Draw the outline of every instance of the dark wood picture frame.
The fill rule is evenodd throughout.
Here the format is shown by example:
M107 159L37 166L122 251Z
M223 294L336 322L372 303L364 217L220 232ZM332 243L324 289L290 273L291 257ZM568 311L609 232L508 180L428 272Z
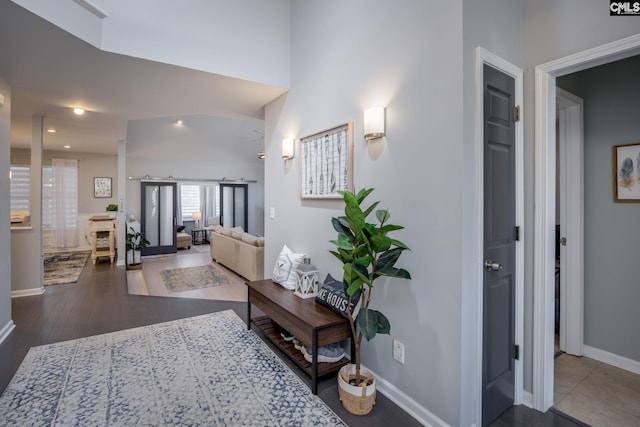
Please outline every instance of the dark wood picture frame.
M329 129L301 138L299 144L300 162L300 183L301 199L338 199L342 197L337 191L353 191L353 122L348 122Z
M613 146L613 162L614 202L640 202L640 141L639 143L623 144Z
M112 198L112 177L94 177L94 198Z

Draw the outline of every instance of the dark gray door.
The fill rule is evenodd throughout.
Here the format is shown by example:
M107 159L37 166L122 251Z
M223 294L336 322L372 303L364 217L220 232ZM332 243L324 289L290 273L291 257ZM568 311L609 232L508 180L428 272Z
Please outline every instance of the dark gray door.
M514 338L515 286L515 144L514 102L515 84L514 79L486 65L484 69L484 257L483 294L483 350L482 361L483 407L483 425L487 425L512 405L514 400L515 360Z

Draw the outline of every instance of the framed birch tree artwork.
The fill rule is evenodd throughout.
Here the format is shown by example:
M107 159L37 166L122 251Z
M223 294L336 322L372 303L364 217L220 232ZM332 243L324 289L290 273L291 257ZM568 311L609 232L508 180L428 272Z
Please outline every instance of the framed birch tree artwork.
M335 127L300 139L301 171L300 177L301 197L305 199L336 199L342 197L337 191L353 191L353 123L349 122Z
M632 143L634 144L614 145L613 150L614 180L614 200L617 202L640 202L640 143Z

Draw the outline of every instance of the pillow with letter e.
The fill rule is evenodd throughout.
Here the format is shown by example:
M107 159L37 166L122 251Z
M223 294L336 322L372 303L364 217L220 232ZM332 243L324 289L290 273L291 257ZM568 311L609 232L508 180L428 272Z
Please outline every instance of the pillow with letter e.
M317 296L315 297L316 301L324 305L345 317L348 317L346 313L349 302L349 298L345 293L343 283L334 279L330 274L328 274ZM357 291L352 297L350 306L352 314L355 318L359 309L360 291Z
M296 277L295 270L303 261L305 254L292 252L285 244L275 263L272 275L272 281L279 284L289 290L294 290L296 285Z

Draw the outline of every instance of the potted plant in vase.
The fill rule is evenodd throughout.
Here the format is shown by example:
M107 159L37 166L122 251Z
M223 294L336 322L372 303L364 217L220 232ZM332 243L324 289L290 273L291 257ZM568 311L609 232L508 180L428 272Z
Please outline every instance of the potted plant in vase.
M108 213L110 217L115 217L117 213L118 207L118 205L116 204L110 204L106 206L106 210Z
M390 216L388 211L383 209L375 211L377 224L367 222L367 217L372 214L380 202L375 202L364 210L360 207L365 199L374 189L363 189L356 194L349 192L340 192L343 197L345 205L345 215L332 218L333 227L338 233L338 239L330 241L337 247L331 253L343 263L343 281L345 293L350 301L346 306L350 307L352 297L360 291L361 306L356 316L348 307L347 313L353 335L355 352L355 365L346 365L340 371L338 377L340 398L345 408L354 414L363 415L370 412L375 402L375 379L371 372L361 367L361 344L363 336L368 342L379 333L390 334L390 321L379 311L370 309L374 281L381 276L410 279L410 273L404 269L394 267L403 251L410 249L403 243L388 236L390 232L405 228L388 223Z
M148 246L150 242L145 238L141 232L137 231L132 227L130 227L130 231L126 235L126 247L127 251L131 251L132 256L131 258L132 262L127 264L127 270L133 270L142 268L142 262L140 259L140 251ZM136 250L138 250L138 255L136 259Z

